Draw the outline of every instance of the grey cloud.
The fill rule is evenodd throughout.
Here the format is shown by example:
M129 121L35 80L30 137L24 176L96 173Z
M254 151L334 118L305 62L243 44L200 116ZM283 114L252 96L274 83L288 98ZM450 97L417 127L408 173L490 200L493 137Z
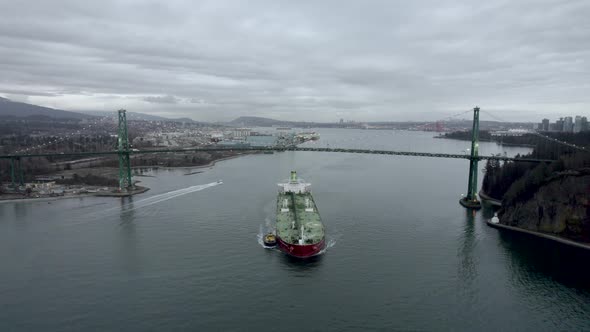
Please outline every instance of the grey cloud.
M165 95L167 96L152 96L144 97L143 100L151 103L166 104L174 104L178 103L179 99L175 97L170 95Z
M61 95L59 94L54 93L39 91L33 91L17 89L0 89L0 93L8 95L29 96L34 96L55 97ZM14 97L9 98L14 100Z
M546 0L488 1L483 4L465 0L439 1L323 1L319 2L265 1L243 3L231 1L174 1L143 4L132 1L67 1L41 2L31 1L0 1L0 92L18 91L51 105L74 109L103 105L106 98L130 110L150 112L162 111L156 106L167 103L167 112L202 120L225 120L242 115L262 115L299 120L337 121L339 111L356 120L401 120L442 117L451 110L467 109L476 104L488 109L524 111L512 114L515 119L536 121L538 112L570 113L590 109L590 69L586 59L590 58L590 3L584 0L560 1Z

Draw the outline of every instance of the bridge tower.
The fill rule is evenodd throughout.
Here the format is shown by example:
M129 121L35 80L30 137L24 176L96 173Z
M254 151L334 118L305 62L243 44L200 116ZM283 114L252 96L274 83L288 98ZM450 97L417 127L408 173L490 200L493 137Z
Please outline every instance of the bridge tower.
M11 158L10 161L10 170L11 184L13 188L16 188L15 171L15 165L14 158Z
M478 158L479 138L479 107L475 107L474 111L472 133L471 148L470 153L470 162L468 184L467 195L460 200L460 203L463 207L477 209L481 208L481 203L477 200L478 168L478 164L479 156Z
M117 144L119 160L119 191L127 190L132 189L133 185L131 172L130 157L130 147L128 139L127 123L126 116L126 110L122 109L118 111L118 144Z
M17 178L15 173L17 166L18 168L18 182L20 186L24 186L24 172L22 164L22 160L19 156L14 158L10 158L10 170L11 184L13 188L17 188L16 181L17 183Z

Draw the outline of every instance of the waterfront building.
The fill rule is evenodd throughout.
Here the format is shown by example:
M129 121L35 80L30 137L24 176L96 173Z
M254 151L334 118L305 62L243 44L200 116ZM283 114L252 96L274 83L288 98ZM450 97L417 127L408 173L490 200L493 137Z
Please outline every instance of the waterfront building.
M503 130L490 132L491 136L496 136L501 137L499 136L507 137L511 136L513 137L517 137L522 136L525 134L529 133L531 131L524 129L511 129L507 130Z
M573 122L573 118L570 116L564 118L563 129L562 131L567 132L573 132L573 128L574 126Z
M250 136L251 132L251 129L249 128L237 128L233 129L233 138L236 139L244 139L249 136Z
M541 125L541 130L544 131L549 131L550 122L548 118L547 120L546 118L542 120Z
M582 122L581 120L581 116L576 116L573 128L573 132L575 133L579 133L581 130L581 126Z
M564 120L565 119L561 118L560 119L556 121L553 127L553 130L551 131L562 132L564 129Z

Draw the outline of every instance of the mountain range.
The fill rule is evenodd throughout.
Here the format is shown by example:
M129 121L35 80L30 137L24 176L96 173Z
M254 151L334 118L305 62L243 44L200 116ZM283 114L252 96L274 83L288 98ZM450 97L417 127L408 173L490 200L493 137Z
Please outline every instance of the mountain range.
M334 126L338 124L334 123L326 123L310 122L288 121L277 120L268 118L252 116L243 116L226 123L231 126L254 127L271 127L275 126L296 127L302 127L325 126Z
M45 107L19 102L12 101L8 99L0 97L0 117L14 117L21 118L39 116L55 119L81 119L92 118L92 115L75 112L67 111Z
M4 98L0 97L0 117L21 118L41 117L46 118L64 120L69 119L73 119L77 120L108 116L116 116L116 112L98 111L84 111L80 112L68 111L46 107L21 102L17 102ZM172 119L159 116L127 111L126 114L128 120L161 121L188 122L196 122L187 118Z
M142 113L126 111L126 116L128 120L147 121L161 121L184 122L191 122L198 123L192 119L186 118L169 118L153 115ZM115 112L101 111L85 111L82 113L86 114L99 117L112 116Z
M0 118L38 118L79 120L107 116L116 116L116 112L96 111L84 111L80 112L68 111L19 102L12 101L8 99L0 97ZM300 127L304 128L315 127L361 127L362 123L330 123L286 121L254 116L243 116L226 123L218 123L214 125L226 125L234 127ZM188 118L178 118L174 119L153 115L127 111L127 120L162 121L185 122L206 126L213 125L209 123L195 121ZM493 121L480 121L480 129L491 128L503 124L510 128L525 127L530 127L530 124L524 123L504 123ZM421 124L428 123L427 121L420 122L367 122L368 125L390 125L396 127L400 126L404 127ZM454 122L459 123L466 128L470 126L472 120L467 119L463 120L454 120L449 122Z
M96 117L112 116L116 116L116 112L98 111L79 111L81 112L68 111L19 102L0 97L0 118L46 118L56 120L77 120L88 119ZM236 119L226 124L232 126L269 126L301 126L308 123L296 122L282 121L259 117L244 116ZM126 111L127 120L161 121L186 122L205 125L207 123L198 122L188 118L169 118L136 112Z

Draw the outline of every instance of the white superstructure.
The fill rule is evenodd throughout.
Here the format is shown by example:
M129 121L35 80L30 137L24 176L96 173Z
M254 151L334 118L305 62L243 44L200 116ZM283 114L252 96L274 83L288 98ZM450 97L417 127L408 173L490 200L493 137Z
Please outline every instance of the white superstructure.
M311 185L310 183L306 183L298 179L295 171L291 171L291 178L289 182L283 183L279 183L278 186L282 188L282 192L286 193L291 192L296 194L300 194L308 192L312 191L311 190Z

